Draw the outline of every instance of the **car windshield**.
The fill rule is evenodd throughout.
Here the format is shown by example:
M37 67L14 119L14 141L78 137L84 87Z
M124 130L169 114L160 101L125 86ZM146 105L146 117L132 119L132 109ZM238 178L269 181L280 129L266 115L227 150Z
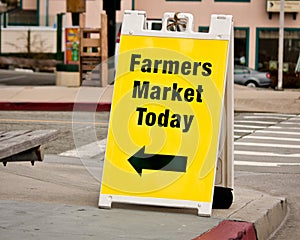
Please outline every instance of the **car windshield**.
M234 74L242 74L249 73L250 72L250 68L248 68L244 66L234 66Z

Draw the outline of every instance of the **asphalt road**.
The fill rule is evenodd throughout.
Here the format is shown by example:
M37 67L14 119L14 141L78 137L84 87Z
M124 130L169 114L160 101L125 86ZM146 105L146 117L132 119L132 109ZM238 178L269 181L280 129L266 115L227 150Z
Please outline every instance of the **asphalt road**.
M11 111L0 111L0 130L8 131L9 130L18 130L27 129L31 130L44 129L57 129L59 132L57 139L45 145L45 154L58 154L102 139L106 138L109 114L108 112L99 113L77 112L33 112Z
M55 73L44 73L19 71L7 70L2 70L1 68L0 73L0 85L13 85L18 86L16 85L27 86L36 86L55 85L56 83L56 78Z
M252 114L244 113L235 115L235 185L238 186L258 190L276 196L281 196L287 198L289 209L289 214L285 222L281 228L270 240L276 240L289 239L294 240L299 239L300 233L300 137L300 115L287 114L268 114L260 113Z
M241 187L257 190L276 196L286 197L289 205L290 211L286 221L283 226L272 238L272 240L287 239L294 240L298 240L300 235L300 141L300 115L286 114L242 113L235 113L235 128L234 132L235 142L235 161L234 165L235 171L235 185ZM0 111L0 130L39 129L59 129L58 139L46 145L45 154L73 154L72 150L76 148L86 149L87 154L91 154L90 157L95 157L93 153L93 143L101 141L106 138L109 118L109 113L63 112L26 112Z

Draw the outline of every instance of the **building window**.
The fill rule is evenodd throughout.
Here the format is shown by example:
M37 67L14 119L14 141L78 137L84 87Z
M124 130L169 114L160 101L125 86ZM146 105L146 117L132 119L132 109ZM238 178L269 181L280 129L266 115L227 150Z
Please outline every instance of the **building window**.
M263 29L259 28L257 31L257 46L258 50L257 61L257 69L261 70L265 70L276 71L278 68L278 57L279 35L279 28L267 29ZM283 60L284 64L283 69L284 72L291 72L295 71L295 69L299 55L300 47L300 29L284 29L284 39Z
M38 26L39 24L39 12L40 0L30 1L28 1L28 5L24 6L23 0L5 0L8 4L8 9L5 15L6 19L7 18L8 25L15 26Z
M249 28L240 28L236 27L238 28L234 28L234 63L237 65L243 65L248 66L249 50Z
M279 29L277 28L268 29L258 28L257 31L257 54L256 69L261 70L268 71L276 73L278 69L278 59L279 37ZM293 75L295 72L295 70L299 56L300 48L300 29L285 29L284 32L283 72L287 75Z
M249 50L249 28L241 28L237 27L235 28L234 29L234 64L237 65L243 65L248 66ZM207 33L209 31L209 27L203 26L199 26L198 29L199 32L203 32Z

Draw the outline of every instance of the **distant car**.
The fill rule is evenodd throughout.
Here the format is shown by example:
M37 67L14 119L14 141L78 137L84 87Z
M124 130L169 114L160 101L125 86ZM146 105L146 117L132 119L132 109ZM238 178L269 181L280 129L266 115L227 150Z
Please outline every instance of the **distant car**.
M250 68L245 66L241 66L235 65L234 68L234 83L250 87L267 87L271 86L272 82L270 73L266 72L261 72Z

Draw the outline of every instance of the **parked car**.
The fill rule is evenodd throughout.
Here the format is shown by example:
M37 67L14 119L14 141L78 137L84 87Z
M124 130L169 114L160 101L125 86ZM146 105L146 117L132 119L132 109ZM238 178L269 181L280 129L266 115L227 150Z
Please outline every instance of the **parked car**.
M262 72L252 69L248 67L244 66L235 65L234 68L234 83L250 87L267 87L271 86L272 82L270 73L266 72Z

